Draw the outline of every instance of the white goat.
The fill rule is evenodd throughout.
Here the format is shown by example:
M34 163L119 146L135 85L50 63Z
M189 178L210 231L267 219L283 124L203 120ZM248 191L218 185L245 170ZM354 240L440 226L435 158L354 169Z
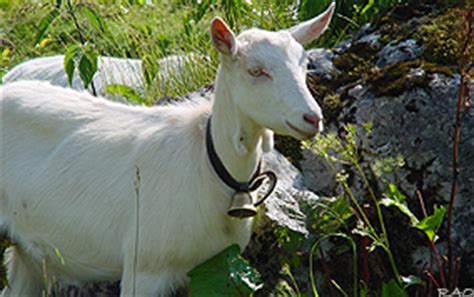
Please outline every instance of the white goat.
M117 101L128 102L122 96L110 94L106 92L106 87L111 84L119 84L128 86L135 89L144 95L144 82L142 65L142 61L137 59L131 59L108 57L102 56L98 58L98 69L93 79L94 86L98 95ZM54 85L60 86L65 88L70 87L77 90L84 90L84 85L79 75L77 69L74 73L71 87L69 86L67 74L64 69L64 55L56 55L56 56L36 58L29 60L18 65L11 69L3 78L4 83L23 80L38 80L47 81ZM192 69L194 63L207 59L195 54L187 55L173 55L158 60L158 73L155 81L156 87L162 90L168 85L173 82L173 78L177 78L183 80L191 76ZM87 91L91 92L91 87L89 86Z
M256 29L245 30L237 38L221 19L215 18L211 25L212 40L221 57L213 100L158 107L129 106L37 81L14 82L2 86L0 110L2 130L0 185L0 224L16 244L9 250L8 273L10 287L3 290L3 296L39 296L43 287L43 263L47 270L47 278L59 277L66 282L79 284L84 282L121 279L121 296L130 296L135 292L137 296L167 295L186 282L188 271L234 242L244 249L250 239L252 219L235 219L226 214L232 192L215 173L210 164L205 146L205 126L212 113L211 135L217 154L235 180L247 181L253 176L263 152L269 151L273 144L273 131L300 139L310 137L322 129L322 116L320 108L305 85L306 54L301 44L314 39L326 29L334 9L333 3L322 15L286 31L272 32ZM139 240L136 246L135 184L135 167L139 168L141 179L139 190ZM137 245L138 251L136 259L134 249Z

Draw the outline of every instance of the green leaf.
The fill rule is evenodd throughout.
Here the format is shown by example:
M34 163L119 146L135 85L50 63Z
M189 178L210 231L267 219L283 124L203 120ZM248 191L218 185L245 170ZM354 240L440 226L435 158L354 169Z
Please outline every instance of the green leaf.
M97 69L98 57L96 53L92 52L86 52L81 58L79 62L79 74L84 84L85 88L87 88L92 80L95 73L96 73Z
M62 6L63 2L62 0L56 0L56 8L60 8Z
M436 232L437 234L438 230L442 223L446 212L446 210L444 206L440 206L440 207L435 206L434 210L434 214L428 216L416 224L415 227L425 232L429 239L431 241L435 240Z
M392 198L399 202L405 201L406 198L398 189L393 183L389 183L389 188L388 197Z
M191 280L189 287L190 296L197 297L240 296L248 296L260 287L260 277L257 271L249 265L247 261L240 256L240 249L238 245L232 245L212 258L201 264L188 273Z
M383 283L382 288L382 297L408 297L407 293L404 289L399 286L395 280L391 279L388 283Z
M404 285L404 288L415 285L419 285L423 284L423 280L419 277L414 275L410 275L408 276L401 276L401 279Z
M419 221L416 217L407 206L406 202L401 202L388 198L382 198L379 203L387 207L393 206L397 208L410 219L410 222L412 226L416 226L417 225Z
M372 8L372 7L374 4L374 0L369 0L368 2L362 10L361 13L361 15L365 15L370 8Z
M69 46L66 51L64 57L64 62L63 62L66 73L68 77L68 80L69 86L72 86L72 82L75 69L75 59L79 54L81 50L79 46L78 46L74 44L70 46Z
M60 12L56 9L55 9L51 11L40 21L35 39L34 40L34 41L35 46L43 37L46 31L52 22L58 17L59 13Z
M89 21L94 28L99 32L104 32L104 26L100 19L95 11L93 11L90 7L86 6L83 7L83 12L85 13L89 20Z
M129 100L136 103L141 104L146 104L146 100L142 97L140 95L136 90L128 86L119 84L111 84L106 87L106 91L107 93L120 95L125 97Z
M385 193L385 198L381 199L379 203L387 207L393 206L397 208L410 219L411 226L415 226L420 221L416 217L411 211L408 207L406 203L406 198L397 188L393 183L389 183L388 193Z

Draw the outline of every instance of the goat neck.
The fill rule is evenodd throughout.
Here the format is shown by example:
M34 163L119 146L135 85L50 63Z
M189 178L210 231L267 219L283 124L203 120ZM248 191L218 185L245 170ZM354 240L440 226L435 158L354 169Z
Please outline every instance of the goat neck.
M261 142L265 129L240 111L234 100L238 100L229 90L228 83L232 82L226 74L226 71L220 66L218 77L215 88L215 93L212 114L212 119L211 132L216 152L226 168L233 177L238 181L247 181L251 179L256 170L262 154Z

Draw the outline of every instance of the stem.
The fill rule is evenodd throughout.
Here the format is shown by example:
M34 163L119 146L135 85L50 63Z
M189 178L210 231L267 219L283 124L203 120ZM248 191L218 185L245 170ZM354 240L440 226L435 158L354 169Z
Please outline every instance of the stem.
M453 280L454 286L456 286L456 284L457 284L460 271L461 257L457 257L456 260L454 273Z
M310 251L309 260L309 268L310 280L313 293L314 297L319 297L319 295L316 287L313 269L314 263L314 259L313 259L315 251L318 249L322 241L328 238L333 237L338 237L346 239L350 244L352 249L353 255L353 290L354 297L358 297L358 279L357 270L358 272L357 265L357 249L355 243L351 237L343 233L335 233L333 234L325 235L316 241L313 245ZM337 286L335 287L340 289Z
M365 282L367 286L369 286L370 280L369 260L368 253L367 249L370 243L369 238L366 236L362 238L362 248L363 266L363 270L364 282ZM368 212L369 204L365 204L364 207L365 215L368 216Z
M377 215L382 232L384 241L388 248L390 248L388 237L385 225L383 221L383 217L380 206L378 203L376 196L369 184L368 180L362 170L358 162L354 161L353 162L353 163L363 180L364 184L368 190L371 197L375 205L377 213Z
M446 282L442 265L441 266L440 256L435 246L434 241L430 240L429 242L430 248L432 251L433 252L440 276L441 281L443 288L446 288Z
M433 240L429 240L429 246L434 256L438 270L440 275L441 281L443 288L446 288L446 282L444 274L444 269L442 265L441 266L441 261L440 256L436 248L435 244ZM423 215L424 218L428 216L425 206L423 197L420 191L418 190L417 189L416 193ZM429 268L432 269L432 267Z
M359 219L363 218L362 219L362 220L366 225L369 229L372 234L373 234L374 238L373 240L380 241L378 235L365 214L365 213L359 204L359 203L353 194L346 182L340 182L340 183L343 187L345 191L350 198L350 199L355 206L357 210L357 212L355 212ZM331 161L327 158L325 158L326 162L331 168L333 171L337 171L336 170Z
M349 196L351 200L356 207L360 218L362 218L363 221L369 229L371 234L373 235L375 240L380 242L380 238L368 219L355 197L350 189L347 184L343 183L341 183L344 188L346 192Z
M449 289L453 289L455 285L454 283L453 260L454 262L452 235L452 230L453 212L456 200L456 195L458 191L459 161L459 143L460 139L461 117L462 110L467 96L469 96L470 90L470 79L465 71L468 64L469 64L471 52L471 44L473 36L474 18L474 12L472 4L466 8L466 15L462 18L466 21L462 22L464 26L461 31L465 33L465 38L459 59L460 84L458 94L458 98L456 108L456 116L454 128L453 143L453 147L452 170L453 174L451 192L448 211L447 228L448 252L448 263Z
M329 270L327 266L327 262L321 248L318 248L319 255L321 259L322 263L323 271L324 271L324 275L326 279L327 282L330 282L331 280L330 274ZM333 291L331 287L328 288L331 290L329 290L332 297L334 296Z
M416 190L416 196L418 199L423 215L424 218L428 216L427 211L425 206L423 197L420 191L418 190Z
M82 32L82 28L81 28L77 19L74 13L73 7L71 3L71 0L67 0L66 3L67 10L73 21L76 28L77 33L78 31L80 41L82 45L84 45L88 42L87 41L85 37ZM90 82L92 93L93 95L97 97L97 93L93 79Z
M356 160L353 160L353 163L363 180L365 185L368 190L371 197L375 205L380 226L382 231L383 247L386 252L389 259L390 265L397 281L402 287L403 285L402 281L397 267L395 261L394 257L391 251L388 235L385 225L383 221L383 217L381 209L379 205L375 194L370 186L367 178Z
M438 288L440 287L439 284L434 277L431 272L427 271L425 271L425 273L431 281L432 285L433 283L435 287Z
M387 254L389 261L391 267L397 281L399 285L403 287L403 283L401 279L401 277L396 264L392 253L390 249L390 247L384 245L383 247L385 251Z
M135 231L134 250L133 273L133 277L132 296L136 296L136 273L138 262L138 255L139 235L139 231L140 231L139 227L140 219L139 213L140 203L140 190L141 180L140 171L137 165L135 165L135 178L134 185L136 197L135 202Z

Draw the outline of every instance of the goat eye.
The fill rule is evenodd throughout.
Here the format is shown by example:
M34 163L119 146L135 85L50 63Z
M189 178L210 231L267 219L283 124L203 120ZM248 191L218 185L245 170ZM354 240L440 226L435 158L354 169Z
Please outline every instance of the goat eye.
M251 76L256 77L258 77L264 74L264 71L260 68L251 68L253 69L249 69L248 72Z

